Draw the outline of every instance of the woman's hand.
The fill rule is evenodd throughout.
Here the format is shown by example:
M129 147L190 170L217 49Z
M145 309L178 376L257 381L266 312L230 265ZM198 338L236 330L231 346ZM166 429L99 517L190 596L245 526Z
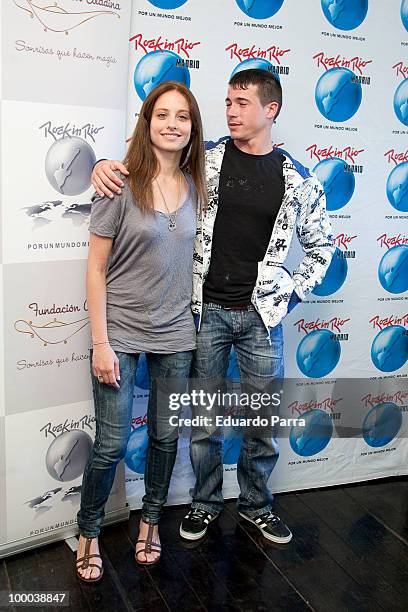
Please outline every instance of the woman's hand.
M117 389L121 388L118 382L120 379L119 361L115 353L108 343L100 346L95 346L93 350L92 364L93 374L98 378L99 382L110 385Z

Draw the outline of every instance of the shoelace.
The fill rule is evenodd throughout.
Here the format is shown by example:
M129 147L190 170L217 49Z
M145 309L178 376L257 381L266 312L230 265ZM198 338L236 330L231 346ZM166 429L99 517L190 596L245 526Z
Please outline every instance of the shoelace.
M190 511L189 516L190 520L197 521L202 519L205 518L208 513L204 510L199 508L195 508Z
M277 525L280 521L279 517L273 513L272 512L268 512L260 517L263 521L264 522L268 524L271 523L275 525Z

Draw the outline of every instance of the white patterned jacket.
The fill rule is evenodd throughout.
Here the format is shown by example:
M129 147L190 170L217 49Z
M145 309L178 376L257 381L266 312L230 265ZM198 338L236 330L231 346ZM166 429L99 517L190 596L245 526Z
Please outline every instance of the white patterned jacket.
M258 274L251 299L252 304L260 315L268 331L280 323L288 311L289 302L304 300L305 295L321 282L329 266L335 249L331 225L326 212L326 203L323 189L316 176L285 152L279 151L284 155L283 170L285 189L283 200L276 219L264 259L258 263ZM194 251L192 310L195 315L199 315L197 327L199 331L202 308L202 289L210 266L213 229L218 207L219 179L226 143L222 142L214 148L206 152L206 173L209 205L198 220ZM294 234L295 228L305 255L292 275L283 266Z

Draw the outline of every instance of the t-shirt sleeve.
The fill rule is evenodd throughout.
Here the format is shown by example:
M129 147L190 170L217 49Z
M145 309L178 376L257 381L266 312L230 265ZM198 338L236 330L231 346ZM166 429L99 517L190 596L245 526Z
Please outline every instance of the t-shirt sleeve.
M103 198L96 193L91 197L91 212L89 230L92 233L104 237L115 238L118 233L124 204L123 191L121 195L115 194L113 200L105 196Z

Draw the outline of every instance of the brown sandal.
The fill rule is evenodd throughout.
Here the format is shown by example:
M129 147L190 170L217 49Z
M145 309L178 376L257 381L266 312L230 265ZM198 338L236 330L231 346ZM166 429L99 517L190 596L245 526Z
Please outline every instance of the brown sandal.
M149 523L147 538L136 542L136 546L140 543L145 543L145 547L135 552L135 558L136 562L140 565L146 566L150 566L154 565L158 563L161 557L161 545L152 541L153 536L154 524ZM140 553L149 554L153 552L158 552L160 553L158 557L152 561L142 561L137 558Z
M100 554L89 554L90 548L91 543L94 538L90 538L86 537L85 554L80 558L76 560L76 572L77 576L81 581L88 582L98 582L102 578L104 571L103 566L100 566L94 563L89 563L89 559L96 557L101 559ZM80 569L94 568L93 567L97 568L99 571L99 575L95 578L85 578L77 571ZM82 562L82 563L79 567L78 564Z

